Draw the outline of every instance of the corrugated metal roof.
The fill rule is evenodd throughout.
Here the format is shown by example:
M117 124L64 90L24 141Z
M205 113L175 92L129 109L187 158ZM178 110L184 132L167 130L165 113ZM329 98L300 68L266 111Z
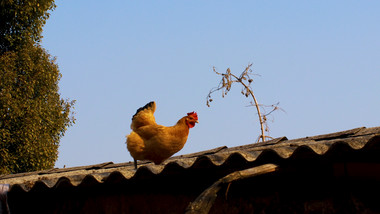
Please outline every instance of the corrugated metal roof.
M374 146L380 146L380 127L370 128L363 127L345 131L329 134L290 140L285 137L277 138L269 141L229 148L225 146L220 147L210 150L184 155L172 157L159 166L147 161L140 161L138 171L134 170L133 162L121 163L115 164L111 162L93 165L77 167L55 169L25 173L5 175L0 175L0 184L9 184L11 189L20 188L25 191L37 190L40 188L62 188L66 186L91 185L93 183L113 182L115 180L121 180L138 179L141 174L145 176L172 173L182 173L178 168L187 169L192 169L212 167L221 167L227 165L235 165L238 160L249 163L261 163L259 164L271 163L276 159L290 159L298 160L310 155L325 156L341 150L349 150L356 151L366 149L370 149Z

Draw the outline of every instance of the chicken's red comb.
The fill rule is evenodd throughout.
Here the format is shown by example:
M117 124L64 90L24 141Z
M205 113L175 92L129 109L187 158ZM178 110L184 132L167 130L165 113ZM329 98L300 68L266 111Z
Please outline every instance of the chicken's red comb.
M198 119L197 113L193 111L194 112L187 113L188 116L192 115L190 116L193 116L197 121Z

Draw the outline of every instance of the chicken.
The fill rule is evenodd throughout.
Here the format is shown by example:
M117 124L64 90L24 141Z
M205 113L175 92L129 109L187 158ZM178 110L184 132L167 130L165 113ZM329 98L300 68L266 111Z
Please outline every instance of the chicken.
M156 104L152 101L137 110L136 114L132 118L131 128L132 132L127 137L127 142L126 140L127 147L131 155L134 159L134 165L137 170L137 160L149 160L158 165L182 149L187 140L190 128L193 128L198 121L198 117L196 112L189 113L178 121L174 126L168 127L156 124L154 113L156 109Z

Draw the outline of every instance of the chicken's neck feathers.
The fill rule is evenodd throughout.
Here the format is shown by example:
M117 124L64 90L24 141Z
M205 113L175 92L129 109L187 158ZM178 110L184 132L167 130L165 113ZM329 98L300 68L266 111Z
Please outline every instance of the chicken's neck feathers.
M184 137L188 135L189 133L189 128L187 124L186 125L185 117L184 117L180 119L175 125L170 128L172 128L174 133L172 134L182 135Z

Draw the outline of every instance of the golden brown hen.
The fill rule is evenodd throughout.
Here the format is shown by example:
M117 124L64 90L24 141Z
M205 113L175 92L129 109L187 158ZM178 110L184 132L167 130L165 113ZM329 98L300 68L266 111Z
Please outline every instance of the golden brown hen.
M190 128L193 128L198 121L197 113L193 112L189 113L184 117L182 118L173 126L168 127L156 124L154 114L156 107L155 102L150 102L144 106L138 109L136 113L132 118L131 128L132 132L127 137L127 147L131 155L134 159L134 165L137 170L137 160L148 160L152 161L156 164L160 164L174 154L182 149L187 140Z

